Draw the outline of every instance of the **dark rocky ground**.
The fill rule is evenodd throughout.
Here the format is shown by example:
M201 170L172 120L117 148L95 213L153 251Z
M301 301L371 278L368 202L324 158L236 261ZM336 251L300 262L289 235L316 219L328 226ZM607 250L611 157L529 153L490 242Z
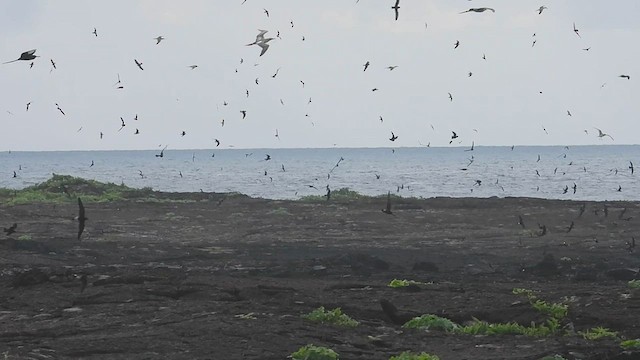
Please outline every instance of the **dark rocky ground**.
M529 199L462 199L394 200L393 216L380 212L386 200L380 198L338 202L299 202L252 199L209 194L173 194L174 201L87 203L87 226L81 242L75 241L77 205L73 204L0 205L0 226L18 223L17 232L0 240L0 358L19 359L283 359L308 342L333 348L344 359L386 359L405 350L430 352L444 359L536 359L557 353L568 359L640 359L640 354L625 354L616 340L587 341L577 334L539 338L520 336L470 336L403 329L382 311L379 300L388 299L403 315L433 313L463 324L474 317L493 322L516 321L524 325L544 320L522 297L511 293L514 287L536 290L541 300L569 303L569 315L562 325L577 332L601 325L616 331L625 339L640 338L640 293L628 289L627 280L638 276L640 249L631 249L631 239L640 229L640 203L609 203L606 217L603 203L586 203L586 211L579 217L580 202ZM346 329L312 323L300 317L319 306L338 307L361 323L356 329ZM412 291L389 288L386 283L395 278L433 283ZM87 288L81 293L81 275L87 275ZM516 224L521 214L526 229ZM538 224L547 226L543 237Z

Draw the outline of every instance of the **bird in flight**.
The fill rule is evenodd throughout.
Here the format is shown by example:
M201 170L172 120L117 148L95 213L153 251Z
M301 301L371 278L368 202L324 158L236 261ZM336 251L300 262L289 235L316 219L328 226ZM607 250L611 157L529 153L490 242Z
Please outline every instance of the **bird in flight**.
M397 22L399 15L399 8L400 8L399 4L400 0L396 0L394 6L390 7L394 10L395 14L395 19Z
M387 69L390 69L388 70L392 71L399 66L388 66Z
M473 12L479 12L477 13L483 12L488 10L494 12L495 14L495 10L492 8L484 7L480 7L482 8L471 8L468 10L461 12L460 13L460 14L464 13Z
M625 79L630 80L630 76L628 75L623 74L618 76L621 78L627 78Z
M242 110L240 111L242 114L242 119L245 119L246 115L246 110Z
M84 230L85 226L85 221L88 220L85 215L85 209L82 202L80 198L78 197L79 214L78 219L79 224L78 231L77 239L80 240L80 238Z
M55 103L55 104L57 108L62 114L66 116L66 115L63 110L62 110L58 104L59 103Z
M391 204L390 191L388 193L386 207L383 209L381 211L386 214L392 214L391 208Z
M454 43L454 49L457 49L458 48L460 44L459 40L455 40L457 41Z
M159 36L153 39L157 41L156 45L158 45L161 41L165 39L163 36Z
M36 49L31 50L27 51L26 51L22 53L18 59L10 61L3 63L4 64L11 63L17 61L24 60L26 61L35 59L35 58L39 56L34 55L36 51Z
M540 15L543 11L543 10L548 9L547 7L543 5L544 6L540 6L537 10Z
M363 65L364 69L363 71L366 71L370 64L370 62L368 61Z
M97 30L94 26L94 31L92 32L95 36L96 38L98 36L97 31Z
M51 70L56 69L57 69L56 64L53 60L54 59L50 59L51 65L52 63L53 69Z
M118 132L122 130L126 125L124 120L121 116L120 118L121 120L121 127L118 131Z
M599 132L598 136L599 138L608 137L612 139L613 140L614 140L609 134L603 133L600 129L596 128L595 129Z
M218 147L220 145L220 141L218 139L214 139L215 143L216 143L216 147Z
M454 131L452 131L452 134L451 139L449 143L450 145L454 139L458 138L458 136L456 132Z
M257 45L262 48L262 50L259 56L261 56L266 52L269 47L269 46L268 42L274 39L272 38L265 38L264 35L269 31L265 30L262 30L258 29L259 33L256 37L256 40L252 43L246 45L246 46Z
M197 65L191 65L187 66L192 69L190 70L193 70L199 66Z
M472 141L472 145L471 145L470 149L466 149L465 151L473 151L474 149L474 141Z
M267 17L269 17L269 12L266 8L264 9L263 10Z
M451 93L449 91L448 95L451 103L453 101L453 97Z
M575 22L573 24L573 30L576 35L581 38L581 37L579 33L579 31L576 27Z
M397 136L392 132L390 133L392 134L390 139L389 140L393 142L394 141L399 137Z
M17 223L13 223L9 228L3 228L3 230L7 236L11 235L11 234L15 233L15 231L17 227Z
M134 59L135 64L141 69L139 70L144 70L142 66L142 63L140 62L136 59Z
M628 168L631 170L631 173L633 176L634 172L634 166L632 162L630 160L629 162L630 164Z
M167 150L165 149L169 146L168 145L164 145L166 146L161 150L160 154L155 154L155 157L158 157L163 158L164 156L164 150Z
M28 111L31 104L31 102L28 102L26 105L26 111Z

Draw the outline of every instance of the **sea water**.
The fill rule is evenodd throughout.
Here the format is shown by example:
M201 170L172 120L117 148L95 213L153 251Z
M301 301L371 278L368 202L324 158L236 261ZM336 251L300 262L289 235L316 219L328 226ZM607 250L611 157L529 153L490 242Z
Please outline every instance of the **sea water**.
M111 182L137 188L150 187L155 190L173 192L237 192L256 197L275 199L295 199L308 195L324 195L327 185L333 190L347 188L368 195L385 194L389 191L406 197L531 197L582 200L640 200L640 173L631 174L630 161L640 166L640 145L602 145L598 146L544 146L476 147L471 151L467 148L338 148L316 149L253 149L165 150L162 158L157 156L161 151L76 151L54 152L0 152L0 188L20 189L47 180L53 173L69 175L106 182Z

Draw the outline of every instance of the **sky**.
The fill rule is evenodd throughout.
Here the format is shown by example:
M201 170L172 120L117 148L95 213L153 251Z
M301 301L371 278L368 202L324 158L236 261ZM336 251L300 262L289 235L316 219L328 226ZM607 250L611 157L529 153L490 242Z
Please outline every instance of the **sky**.
M394 20L393 0L269 0L181 1L157 0L65 1L25 0L0 2L0 63L18 58L23 51L37 49L33 68L27 60L0 65L0 120L4 130L0 151L96 150L169 149L201 149L220 148L395 147L435 146L545 145L638 144L640 104L640 48L636 39L640 38L640 0L622 0L611 2L588 0L519 1L507 0L400 0L399 19ZM259 29L269 30L265 37L274 37L263 57L258 46L245 46L254 41ZM492 7L492 11L460 13L472 7ZM612 137L598 137L597 127ZM139 70L133 59L140 61L144 70ZM547 7L540 15L536 9L543 5ZM157 35L166 39L156 45ZM123 89L116 86L119 74ZM121 116L127 125L121 129ZM392 131L398 139L390 141ZM580 37L573 30L574 22Z

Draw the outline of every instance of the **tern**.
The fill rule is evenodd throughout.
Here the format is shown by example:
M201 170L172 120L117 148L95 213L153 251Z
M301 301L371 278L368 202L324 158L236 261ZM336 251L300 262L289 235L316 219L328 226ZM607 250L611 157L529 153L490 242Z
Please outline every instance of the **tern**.
M479 12L477 13L483 12L488 10L494 12L495 14L495 10L493 8L483 7L481 8L470 8L470 9L466 11L460 12L460 14L470 12Z
M620 78L627 78L625 79L630 80L630 76L625 74L619 75Z
M94 31L92 32L95 36L96 38L98 36L97 31L97 30L94 26Z
M391 133L392 135L390 139L389 140L393 142L394 141L399 137L397 136L392 132Z
M363 65L364 69L363 71L366 71L370 64L370 62L368 61Z
M192 69L190 70L193 70L199 66L197 65L191 65L187 66Z
M547 7L543 5L544 6L540 6L537 10L539 14L542 14L543 10L548 9Z
M78 219L79 225L77 238L79 241L85 227L85 221L88 220L85 215L85 209L82 202L80 198L78 197L79 214Z
M392 214L391 207L391 203L390 192L388 192L386 207L383 209L381 211L386 214Z
M136 59L134 59L135 64L141 69L139 70L144 70L142 66L142 63L140 62Z
M36 59L34 58L39 57L33 54L36 52L36 48L32 50L26 51L22 53L18 59L10 61L3 63L4 64L10 63L21 60L25 60L26 61Z
M156 45L158 45L161 41L165 39L163 36L159 36L153 39L157 41Z
M609 134L603 133L600 129L596 128L595 129L599 132L598 136L599 138L608 137L612 139L613 140L614 140Z
M399 4L400 0L396 0L394 6L390 7L394 10L395 14L395 19L397 22L399 15L399 8L400 8Z
M573 24L573 30L577 36L581 38L580 33L579 35L579 31L576 27L575 22Z
M388 70L392 71L399 66L388 66L387 69L390 69Z

